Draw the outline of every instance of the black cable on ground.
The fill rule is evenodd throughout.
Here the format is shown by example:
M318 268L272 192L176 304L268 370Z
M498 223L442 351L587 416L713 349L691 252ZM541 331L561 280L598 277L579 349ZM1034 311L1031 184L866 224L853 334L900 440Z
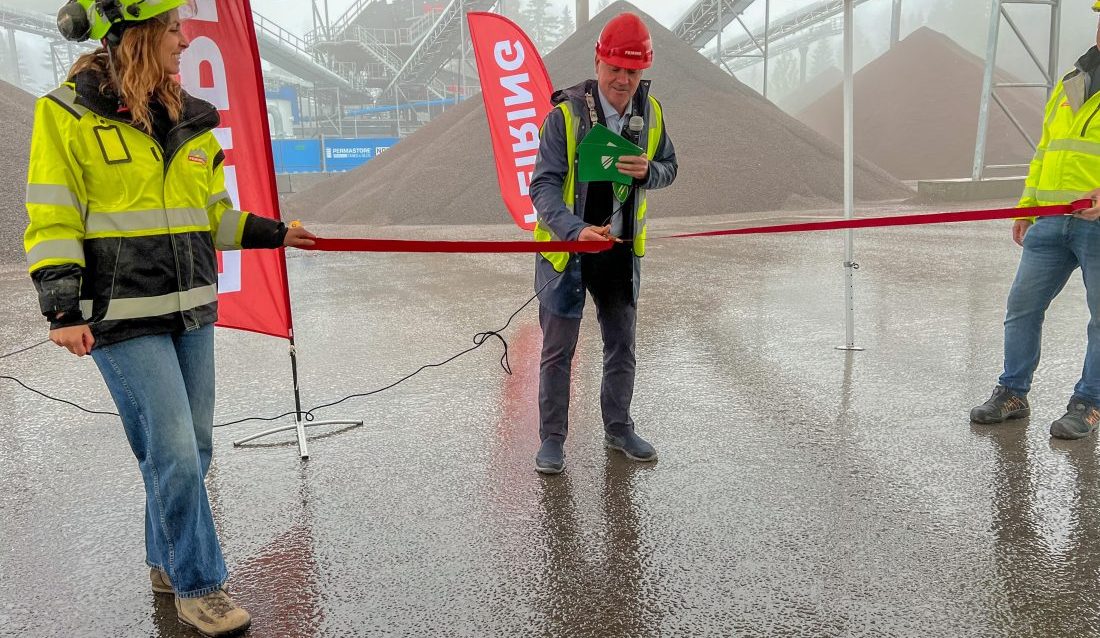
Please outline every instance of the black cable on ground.
M9 380L14 382L29 391L39 395L47 399L69 405L87 413L103 415L118 416L115 412L92 410L83 407L75 403L52 396L29 386L20 380L14 377L5 375L0 375L0 380ZM34 349L51 341L47 339L21 349L0 356L1 360Z
M0 359L4 359L30 350L36 348L49 342L51 340L47 339L13 352L2 355L0 355Z
M500 362L502 368L508 375L512 374L509 358L509 345L501 333L507 329L515 318L548 286L563 275L559 274L547 282L530 298L521 305L508 319L500 329L481 332L473 336L474 345L441 362L427 364L402 378L384 387L367 392L349 395L335 401L315 406L300 413L293 411L270 417L250 417L213 425L217 428L229 426L251 421L273 421L292 416L311 421L316 419L314 412L326 408L332 407L354 398L365 398L391 389L412 378L427 369L442 367L465 355L478 349L493 338L499 340L504 349ZM50 400L66 404L89 414L119 416L116 412L91 410L69 401L52 396L29 386L15 377L0 374L0 379L13 381L25 389ZM30 350L50 342L47 339L16 351L0 356L4 359Z
M492 338L498 339L504 347L504 352L500 361L501 366L506 373L511 376L512 372L508 356L509 347L506 340L500 333L507 329L515 318L548 286L563 275L559 274L545 283L542 288L520 306L508 319L500 329L487 331L476 334L473 338L474 345L441 362L424 365L415 371L388 385L378 389L363 393L352 394L335 401L318 405L299 413L293 411L270 417L250 417L215 425L214 427L224 427L250 421L274 421L290 416L299 416L308 422L317 419L313 412L335 406L353 398L365 398L391 389L412 378L427 369L440 367L444 366L465 355L478 349Z

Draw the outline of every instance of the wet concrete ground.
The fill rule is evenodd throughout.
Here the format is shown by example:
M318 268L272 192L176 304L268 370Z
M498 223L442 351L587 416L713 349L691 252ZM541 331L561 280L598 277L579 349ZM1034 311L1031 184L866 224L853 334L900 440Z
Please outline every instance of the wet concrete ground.
M634 418L662 455L657 465L633 465L602 447L598 402L600 347L594 316L586 317L577 358L567 471L549 479L535 473L539 331L533 305L508 332L514 376L503 375L496 344L372 398L352 400L317 416L364 418L364 427L313 434L310 460L299 462L292 434L238 450L229 441L267 425L249 423L219 430L209 489L231 573L230 590L255 616L250 636L1079 636L1099 635L1100 476L1095 437L1074 444L1051 441L1046 426L1061 414L1081 367L1088 316L1078 275L1050 310L1030 421L992 427L970 425L967 410L986 398L1000 370L1003 306L1019 252L1009 238L1010 221L857 232L857 353L843 354L843 233L655 242L645 260ZM0 634L16 636L186 636L170 602L151 594L143 561L141 478L116 419L80 413L0 382ZM380 386L468 346L472 334L498 326L531 292L531 257L298 253L289 259L305 401L309 406ZM219 421L292 410L285 342L223 329L218 333ZM92 362L46 346L0 362L0 372L91 407L114 409ZM0 354L44 337L31 288L18 266L0 271ZM660 226L663 231L720 226L723 220L710 218ZM390 229L389 236L433 236L447 229ZM761 215L738 217L738 223L780 220ZM515 236L503 227L484 234Z

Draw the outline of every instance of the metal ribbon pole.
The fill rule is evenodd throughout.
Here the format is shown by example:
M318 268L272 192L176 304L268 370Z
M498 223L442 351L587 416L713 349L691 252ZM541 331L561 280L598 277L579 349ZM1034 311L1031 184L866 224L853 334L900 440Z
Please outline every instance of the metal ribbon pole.
M844 0L844 177L844 196L845 220L851 220L854 216L854 55L853 0ZM846 231L845 286L845 315L846 342L844 346L837 346L839 350L855 351L864 350L855 345L854 314L854 271L859 268L854 258L854 231L850 228Z

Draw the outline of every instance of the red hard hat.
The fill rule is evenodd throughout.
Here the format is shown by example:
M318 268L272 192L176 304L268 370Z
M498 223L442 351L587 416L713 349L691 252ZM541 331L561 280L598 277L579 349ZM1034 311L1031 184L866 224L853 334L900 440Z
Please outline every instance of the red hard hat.
M624 12L609 21L604 28L596 45L596 55L599 60L614 66L630 69L645 69L651 66L653 58L652 40L648 29L640 17L632 13Z

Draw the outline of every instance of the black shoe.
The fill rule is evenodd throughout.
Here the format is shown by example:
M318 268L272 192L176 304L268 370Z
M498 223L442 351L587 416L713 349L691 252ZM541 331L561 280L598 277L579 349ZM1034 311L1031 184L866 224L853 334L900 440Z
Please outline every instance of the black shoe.
M623 452L628 458L635 461L646 462L657 460L657 453L653 446L640 437L632 429L618 434L605 433L605 444L607 448Z
M1051 424L1050 431L1051 436L1060 439L1080 439L1092 433L1100 422L1100 410L1097 406L1077 397L1072 397L1067 407L1067 413L1062 417Z
M564 468L565 457L564 450L564 441L557 438L548 438L542 442L535 460L535 468L537 472L544 474L558 474L562 472Z
M991 397L983 404L973 408L970 412L971 421L980 424L994 424L1004 422L1005 420L1026 418L1030 416L1030 408L1026 397L1014 393L1003 386L997 385L994 390Z

